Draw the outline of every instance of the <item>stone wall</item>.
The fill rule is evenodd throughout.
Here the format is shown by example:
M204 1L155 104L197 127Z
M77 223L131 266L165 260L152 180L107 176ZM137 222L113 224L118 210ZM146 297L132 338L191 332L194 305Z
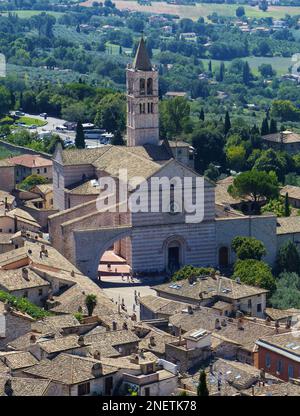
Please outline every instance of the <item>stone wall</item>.
M15 168L12 166L0 166L0 190L6 191L7 192L11 192L15 187Z

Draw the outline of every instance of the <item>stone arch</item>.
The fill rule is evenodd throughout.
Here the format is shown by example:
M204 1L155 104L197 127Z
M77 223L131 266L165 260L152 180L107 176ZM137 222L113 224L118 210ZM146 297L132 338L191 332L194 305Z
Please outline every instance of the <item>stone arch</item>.
M153 80L152 78L148 78L147 81L147 95L152 95L153 93Z
M165 265L165 269L170 272L174 272L185 264L185 261L187 246L185 239L179 235L174 235L169 237L164 241L163 246L164 259Z
M225 245L223 245L219 247L218 252L218 263L220 267L228 267L230 262L229 260L230 252L229 247Z
M101 227L100 229L82 230L74 231L75 249L75 259L76 265L81 272L95 280L97 279L99 262L105 251L111 247L115 242L124 238L131 236L132 228L131 226L120 226L118 227Z
M145 95L146 89L146 83L144 78L140 78L139 86L140 88L139 87L140 91L140 95Z

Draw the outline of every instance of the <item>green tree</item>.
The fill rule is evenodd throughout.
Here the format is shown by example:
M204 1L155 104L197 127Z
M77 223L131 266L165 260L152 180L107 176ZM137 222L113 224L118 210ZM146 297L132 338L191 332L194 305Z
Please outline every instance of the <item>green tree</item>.
M225 69L225 65L223 61L220 64L218 79L219 82L223 82L224 80Z
M197 129L193 132L191 136L192 144L196 151L195 160L195 168L198 172L203 173L208 167L210 163L217 165L222 165L225 159L224 150L224 138L217 129L210 128L201 128Z
M123 132L126 126L126 108L125 99L124 95L117 93L113 94L107 94L101 99L99 104L97 108L97 113L95 119L95 124L113 134L118 131Z
M300 309L300 278L298 274L285 272L280 274L276 282L276 289L271 298L270 297L270 302L274 308L283 309L293 308Z
M266 250L264 244L260 241L253 237L244 237L236 236L232 241L231 245L239 260L243 260L250 259L261 260L262 257L266 255Z
M269 133L272 134L277 133L278 131L277 127L277 123L275 119L271 118L270 122Z
M204 110L205 109L201 108L199 116L199 119L203 121L205 120L205 115Z
M76 129L75 144L76 148L80 149L84 149L85 147L85 140L83 128L82 124L79 120L76 127Z
M230 118L229 113L227 110L225 114L224 129L224 133L226 136L231 128L231 122Z
M86 297L85 302L86 307L87 307L89 317L90 316L92 316L94 310L97 304L97 299L96 295L92 294L88 294Z
M44 184L48 183L47 179L40 175L36 174L33 174L28 176L19 184L19 188L23 190L28 190L35 186L35 185Z
M218 168L212 163L211 162L208 166L208 167L204 172L204 176L205 176L211 180L213 181L217 181L218 177L220 176L220 172Z
M265 262L253 259L248 259L246 260L237 260L234 266L234 271L233 278L235 279L239 278L241 282L253 286L260 287L270 291L271 293L275 290L276 286L275 279L272 274L270 266Z
M264 78L269 78L276 75L276 71L274 71L271 64L261 64L258 68L259 71Z
M161 121L163 125L163 129L165 132L168 138L173 138L180 134L183 130L184 123L190 114L190 105L187 99L183 97L176 97L171 99L163 101L160 106Z
M282 245L279 249L277 254L276 265L276 271L278 274L284 272L291 272L300 273L300 255L298 250L295 244L290 240Z
M282 121L298 121L300 117L300 111L293 105L291 101L287 100L274 100L272 104L271 114L273 118L278 118Z
M289 202L288 193L285 194L284 203L284 211L285 217L289 217L291 213L291 208Z
M230 146L226 148L226 156L228 164L228 166L236 171L238 171L242 170L245 165L246 159L246 152L245 148L241 145L237 145L239 146Z
M125 145L124 138L123 140L122 133L120 131L116 131L113 137L110 142L113 145Z
M251 171L247 171L240 174L234 178L233 184L228 187L228 192L234 197L251 197L254 202L258 202L263 199L267 198L268 199L277 197L278 193L278 181L276 175L269 173L264 172L253 169Z
M245 15L245 10L243 6L239 6L236 10L236 16L240 18L241 17Z
M248 61L246 61L243 66L243 82L245 85L249 85L251 77L250 67L249 66Z
M11 103L11 99L10 92L4 86L0 85L0 115L4 115L9 111Z
M197 396L203 396L201 397L209 396L209 391L207 385L206 378L206 374L204 370L203 369L200 373L198 386L197 387Z
M264 118L262 122L261 130L261 134L262 136L267 135L269 134L269 130L268 119L266 118Z

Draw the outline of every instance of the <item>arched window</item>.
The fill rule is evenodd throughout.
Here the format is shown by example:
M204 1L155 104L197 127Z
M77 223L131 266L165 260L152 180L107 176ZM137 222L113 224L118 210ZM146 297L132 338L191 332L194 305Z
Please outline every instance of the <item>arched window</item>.
M147 81L147 95L152 95L153 93L153 80L152 78L148 78Z
M145 79L142 79L141 77L140 82L140 95L145 95Z

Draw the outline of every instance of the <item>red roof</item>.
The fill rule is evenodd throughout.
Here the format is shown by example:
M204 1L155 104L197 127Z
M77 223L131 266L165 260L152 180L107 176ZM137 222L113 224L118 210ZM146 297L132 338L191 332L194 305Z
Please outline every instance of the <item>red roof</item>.
M21 165L29 168L33 168L37 167L37 168L46 166L50 166L52 165L52 161L42 157L38 155L25 154L23 155L17 156L10 158L9 159L10 162L16 165Z

